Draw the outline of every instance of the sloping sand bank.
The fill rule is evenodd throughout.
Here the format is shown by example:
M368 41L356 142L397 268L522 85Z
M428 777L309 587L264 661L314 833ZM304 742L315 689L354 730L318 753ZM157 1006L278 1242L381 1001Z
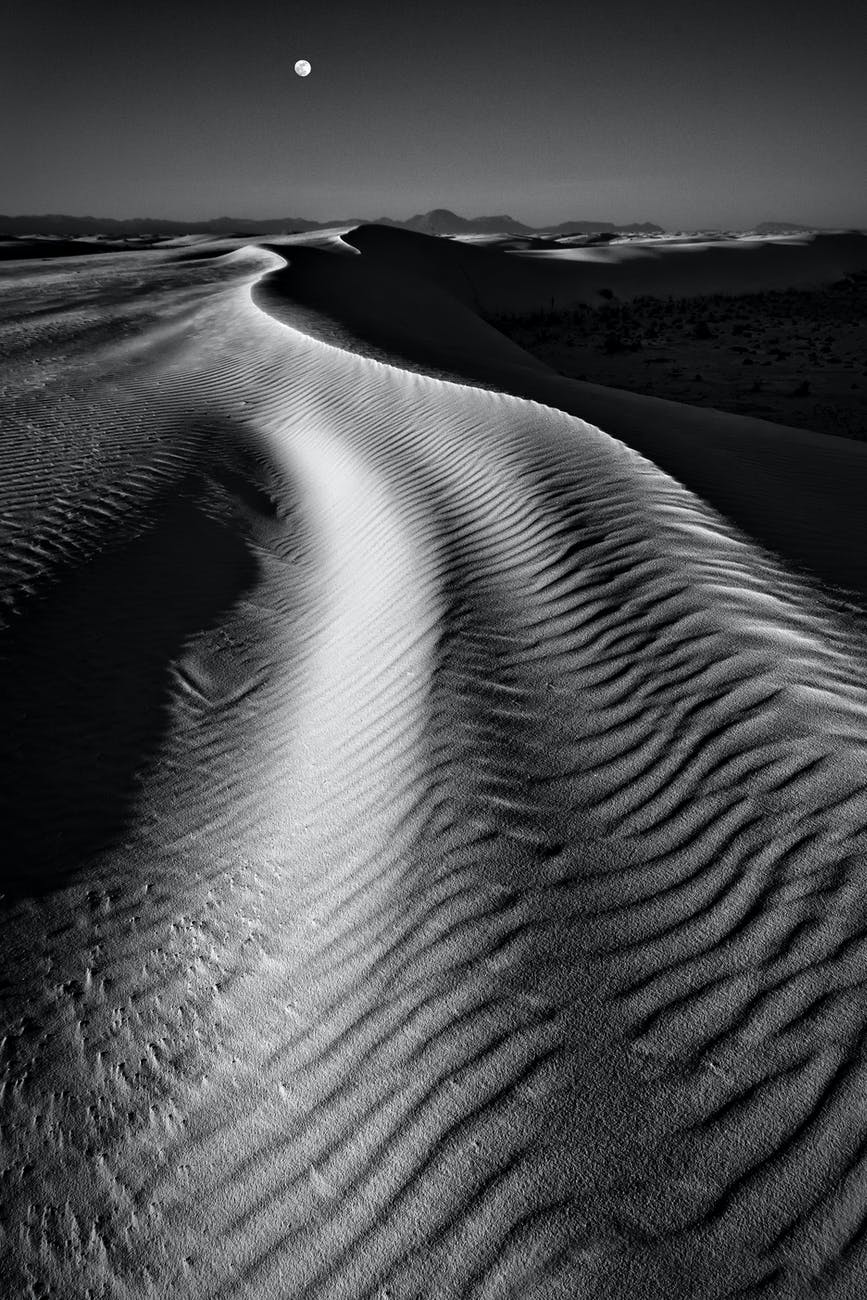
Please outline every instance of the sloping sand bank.
M863 987L867 973L864 635L860 619L789 568L807 497L795 490L817 447L723 475L737 421L670 430L662 402L621 403L582 385L564 387L454 298L447 273L407 272L363 248L360 256L248 249L192 262L105 255L78 269L5 265L0 345L6 365L2 487L4 676L15 684L0 733L4 834L12 849L0 937L4 1007L0 1281L9 1295L227 1297L680 1297L857 1295L867 1279ZM849 483L864 462L830 458L828 497L843 504L807 544L844 583ZM763 464L766 516L779 521L775 556L746 531ZM590 422L605 413L658 440L658 463ZM475 373L487 388L452 382L364 355L375 347L436 369ZM682 460L677 479L658 466L672 446ZM708 502L723 481L725 515Z
M292 249L288 265L257 288L256 299L272 313L346 347L416 365L433 374L461 377L558 407L595 424L649 458L696 493L763 546L824 583L867 595L867 548L863 545L867 491L867 445L604 387L559 376L480 319L479 311L510 310L541 301L561 266L379 227L362 227L345 238L363 254L352 263L312 249ZM645 292L672 293L734 291L752 266L756 287L771 287L782 268L799 284L822 283L867 266L867 236L829 234L807 241L663 248L622 247L632 260L612 263L623 272L618 291L622 298ZM592 294L595 278L585 265L572 264L573 276L560 278L558 301L566 305ZM685 279L684 257L696 268L692 282ZM311 303L323 313L319 320L300 306ZM618 247L593 252L617 255Z

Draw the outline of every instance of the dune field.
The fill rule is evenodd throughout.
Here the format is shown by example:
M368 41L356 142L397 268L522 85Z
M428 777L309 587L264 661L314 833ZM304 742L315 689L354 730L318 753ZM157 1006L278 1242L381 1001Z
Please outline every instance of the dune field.
M867 235L520 252L365 225L263 242L219 241L0 264L2 635L0 1001L0 1295L31 1300L426 1300L862 1297L867 1291L867 443L560 375L490 323L496 316L640 299L821 288L867 271Z

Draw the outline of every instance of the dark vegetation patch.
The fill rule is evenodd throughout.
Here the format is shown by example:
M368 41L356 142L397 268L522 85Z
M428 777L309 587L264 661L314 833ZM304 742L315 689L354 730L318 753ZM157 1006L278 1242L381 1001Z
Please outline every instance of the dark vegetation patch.
M503 333L565 376L849 438L867 440L867 273L858 273L822 288L683 298L640 297L620 302L609 288L599 287L599 305L577 304L573 309L494 317L491 322Z

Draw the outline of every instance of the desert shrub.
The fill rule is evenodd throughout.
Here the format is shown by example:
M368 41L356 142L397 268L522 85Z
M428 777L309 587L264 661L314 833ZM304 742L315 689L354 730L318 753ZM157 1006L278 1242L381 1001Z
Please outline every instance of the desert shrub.
M627 342L620 333L611 331L606 335L603 342L603 350L610 355L621 353L626 351L630 348Z

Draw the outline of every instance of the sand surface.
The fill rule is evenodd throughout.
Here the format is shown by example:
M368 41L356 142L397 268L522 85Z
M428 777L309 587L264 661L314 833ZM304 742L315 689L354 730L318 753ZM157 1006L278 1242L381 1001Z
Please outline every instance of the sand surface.
M502 1300L858 1296L867 1288L867 792L865 633L867 445L563 378L483 319L540 300L591 301L601 272L620 297L818 284L864 268L863 237L590 251L602 261L516 254L366 227L263 247L208 246L0 266L2 791L0 1286L3 1296Z

